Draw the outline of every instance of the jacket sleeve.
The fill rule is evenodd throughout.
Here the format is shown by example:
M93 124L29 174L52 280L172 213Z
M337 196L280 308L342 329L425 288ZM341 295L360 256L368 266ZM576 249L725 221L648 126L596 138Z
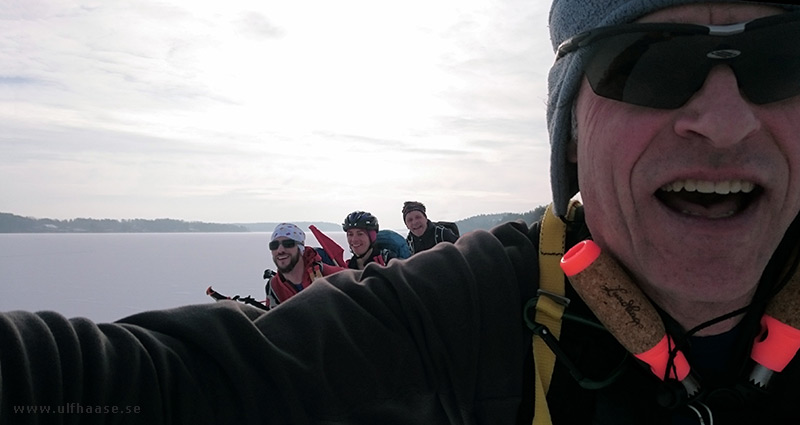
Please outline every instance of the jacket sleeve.
M459 237L450 229L445 227L443 231L443 237L444 241L455 243L458 239Z
M444 244L404 261L394 261L386 267L369 266L363 271L346 270L319 280L296 296L266 313L228 301L138 314L113 324L95 324L83 319L68 320L53 313L9 313L0 316L0 423L42 422L42 414L24 410L28 406L75 406L124 409L113 421L155 424L268 423L280 424L325 423L514 423L522 389L522 362L530 345L520 312L529 289L533 250L523 228L507 226L492 233L478 231L461 238L457 244ZM56 416L55 422L84 421L111 422L105 414L90 417Z

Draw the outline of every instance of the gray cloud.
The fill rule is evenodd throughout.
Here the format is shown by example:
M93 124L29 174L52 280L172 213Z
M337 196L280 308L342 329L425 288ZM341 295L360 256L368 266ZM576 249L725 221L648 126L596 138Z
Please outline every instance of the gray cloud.
M544 119L545 72L552 57L544 26L545 3L518 0L469 5L432 17L435 7L427 5L414 15L403 7L364 6L370 20L354 13L355 4L318 4L324 16L308 16L307 10L287 5L239 6L232 0L224 5L141 1L124 3L95 0L81 3L27 0L16 7L0 8L5 29L0 34L0 128L0 173L15 184L0 186L0 197L14 213L38 216L98 216L132 218L146 215L200 220L321 219L329 210L336 217L362 203L394 220L403 199L437 200L442 215L456 219L472 214L519 209L536 201L534 191L547 191L547 143ZM267 217L265 212L275 210L292 217ZM324 176L326 189L321 192L319 174ZM323 216L301 217L311 210ZM321 205L308 206L312 195Z
M237 22L239 29L245 34L258 38L265 38L269 39L282 37L285 33L283 29L273 24L261 13L253 11L246 12L243 12Z

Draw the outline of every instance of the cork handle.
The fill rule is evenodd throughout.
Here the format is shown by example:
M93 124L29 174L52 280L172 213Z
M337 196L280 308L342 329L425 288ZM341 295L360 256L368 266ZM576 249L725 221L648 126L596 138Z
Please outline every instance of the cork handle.
M603 324L627 350L634 354L641 354L656 346L665 336L666 332L660 317L650 302L610 255L603 254L594 242L588 240L581 242L568 251L562 260L562 268L576 291Z

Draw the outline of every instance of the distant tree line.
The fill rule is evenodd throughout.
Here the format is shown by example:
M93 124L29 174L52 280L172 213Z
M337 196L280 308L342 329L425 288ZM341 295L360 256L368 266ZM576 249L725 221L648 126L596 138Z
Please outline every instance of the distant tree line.
M521 220L530 225L540 219L547 206L540 206L535 209L524 213L514 213L484 214L475 216L455 222L459 227L460 233L463 234L474 230L481 229L488 230L502 223L513 221Z
M15 215L7 213L0 213L0 233L160 233L183 232L248 232L247 228L239 225L196 222L189 222L171 219L156 219L152 220L140 219L121 220L81 218L64 220L48 219L39 219Z
M333 232L342 231L342 225L334 223L325 222L292 221L292 223L303 229L308 229L310 225L315 225L320 230L324 232ZM245 227L248 231L255 232L264 232L271 233L279 223L277 222L262 222L258 223L239 223L238 225Z
M80 218L64 220L31 218L0 212L0 233L155 233L200 232L271 232L277 223L222 224L216 223L193 222L171 219L127 219L123 220ZM461 234L478 229L488 230L502 223L521 219L529 225L538 220L544 212L545 207L541 206L526 213L514 213L484 214L456 221ZM321 231L339 231L342 225L323 222L317 223L295 222L304 229L310 224L315 224Z

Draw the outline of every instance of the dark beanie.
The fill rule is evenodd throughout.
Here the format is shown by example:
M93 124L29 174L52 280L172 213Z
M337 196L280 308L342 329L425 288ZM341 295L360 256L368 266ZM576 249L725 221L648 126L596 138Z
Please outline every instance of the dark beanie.
M420 211L427 219L426 210L424 204L414 201L405 201L403 207L402 211L403 217L404 222L407 214L413 211Z

